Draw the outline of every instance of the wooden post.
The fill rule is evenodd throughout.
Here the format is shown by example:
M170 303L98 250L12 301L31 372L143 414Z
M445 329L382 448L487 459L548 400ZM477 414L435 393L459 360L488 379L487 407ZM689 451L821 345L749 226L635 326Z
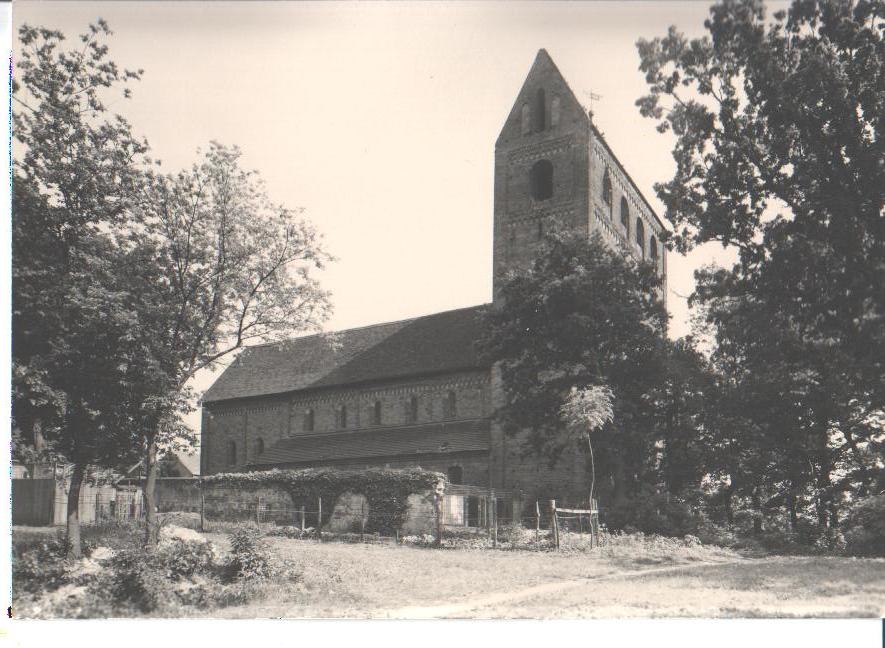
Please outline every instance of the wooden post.
M302 535L305 530L305 513L306 515L305 507L303 504L300 509L300 524Z
M361 501L360 524L360 541L362 542L364 541L365 525L365 501Z
M395 544L399 545L399 534L398 530L395 529L395 537L394 535L395 540Z
M550 500L550 507L552 519L552 527L553 533L554 545L557 550L560 548L560 540L557 516L556 511L556 500Z
M493 548L497 547L498 516L497 513L497 498L493 490L490 499L492 522L493 526L492 531L492 538Z
M318 537L320 542L322 542L322 498L318 496L318 510L317 527L317 531Z
M200 528L201 532L205 532L205 494L204 492L202 476L200 476L198 483L199 487L200 497Z
M442 534L441 521L441 499L439 493L434 493L433 503L434 501L434 511L436 531L436 536L435 543L437 546L441 545Z
M536 514L536 525L535 532L536 548L540 548L540 512L539 503L537 499L535 508Z

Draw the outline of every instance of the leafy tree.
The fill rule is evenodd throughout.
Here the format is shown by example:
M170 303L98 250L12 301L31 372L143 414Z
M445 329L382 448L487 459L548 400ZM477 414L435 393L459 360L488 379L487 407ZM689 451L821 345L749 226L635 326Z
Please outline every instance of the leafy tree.
M721 406L741 416L719 418L726 435L717 442L735 488L749 489L757 511L766 501L786 504L795 523L796 500L814 501L818 526L832 530L840 499L848 489L863 492L875 481L876 419L885 404L885 291L885 220L882 215L885 178L880 140L885 89L881 1L798 0L769 20L759 0L726 0L713 6L705 26L709 35L689 41L673 27L665 37L637 42L650 93L637 101L643 115L659 120L659 131L674 133L676 170L672 180L655 186L677 231L669 242L682 252L712 240L739 249L739 261L729 270L709 269L698 272L698 288L693 300L717 327L715 361L723 373Z
M501 305L489 312L486 336L480 345L483 353L500 367L505 401L496 414L511 435L526 429L527 450L555 460L573 439L573 427L561 412L574 387L580 391L606 386L611 390L612 420L593 436L599 473L606 476L599 489L612 501L624 502L639 491L640 483L656 482L653 458L658 424L655 404L666 368L666 310L656 295L661 283L650 264L637 265L630 257L610 248L596 235L588 239L555 225L546 232L541 249L530 271L510 276L501 289Z
M257 174L240 168L240 150L213 143L201 161L190 169L173 175L153 174L136 208L140 243L159 273L160 281L145 277L138 287L150 302L151 352L167 382L166 398L154 400L155 413L142 430L146 471L144 488L147 517L147 542L154 545L158 539L153 490L158 470L158 453L171 445L192 442L192 435L176 423L182 403L194 401L188 385L198 371L215 366L220 360L248 344L281 339L306 329L316 328L329 313L328 295L309 273L329 259L314 228L299 212L270 202Z
M121 279L129 261L127 249L110 231L122 221L140 185L139 165L148 147L132 135L129 124L118 116L110 116L102 99L106 91L119 89L128 96L127 82L138 78L140 73L120 69L108 59L103 39L111 32L102 20L80 37L81 47L63 51L61 32L24 26L18 31L21 51L13 86L15 147L13 189L13 341L14 417L39 448L46 437L73 466L68 503L68 537L72 555L79 555L78 492L88 464L124 462L132 447L129 426L139 405L132 397L131 387L141 381L145 370L133 331L138 327L139 297Z

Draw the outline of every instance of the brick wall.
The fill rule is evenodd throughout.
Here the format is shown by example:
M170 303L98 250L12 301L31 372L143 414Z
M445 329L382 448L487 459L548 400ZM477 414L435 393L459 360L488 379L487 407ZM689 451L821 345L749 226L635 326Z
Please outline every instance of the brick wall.
M286 435L316 434L402 426L407 422L407 406L412 395L418 400L417 424L442 421L445 417L443 402L452 391L455 396L454 421L487 417L490 412L490 393L488 371L473 371L405 381L390 381L360 388L344 388L236 402L220 403L204 408L201 448L201 465L203 474L241 470L257 457L258 439L268 448ZM347 409L347 426L343 429L337 425L336 414L343 404ZM304 429L308 410L313 410L314 430ZM381 402L381 425L374 424L375 402ZM236 462L229 462L231 443L236 443ZM488 477L486 465L485 482Z

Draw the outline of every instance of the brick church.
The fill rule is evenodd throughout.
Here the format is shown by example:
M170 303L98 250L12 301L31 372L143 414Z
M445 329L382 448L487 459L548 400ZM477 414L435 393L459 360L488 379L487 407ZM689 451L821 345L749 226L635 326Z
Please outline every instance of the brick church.
M473 343L481 336L481 314L491 303L411 319L292 339L286 342L246 348L202 397L201 474L259 469L333 466L346 469L420 467L446 473L452 482L523 492L532 496L580 499L587 487L583 454L566 452L553 468L546 460L524 455L518 439L505 435L492 417L500 389L494 369L479 359ZM569 87L547 52L540 49L495 144L493 269L495 296L503 272L527 267L535 253L545 221L553 217L583 233L600 232L606 242L628 254L653 261L666 281L666 254L659 242L664 226L592 122L590 115Z

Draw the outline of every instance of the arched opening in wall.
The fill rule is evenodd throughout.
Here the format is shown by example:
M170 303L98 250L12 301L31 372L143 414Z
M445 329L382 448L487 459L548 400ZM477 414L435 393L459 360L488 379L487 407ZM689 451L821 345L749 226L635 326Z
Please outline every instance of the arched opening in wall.
M530 108L528 103L524 103L522 107L521 112L521 130L523 135L530 134L531 130L531 121Z
M636 242L640 248L641 252L643 258L645 258L645 250L644 243L645 241L644 226L642 221L638 216L636 220L635 233L635 238Z
M530 189L532 198L536 200L545 200L550 199L553 195L553 164L548 160L544 159L538 161L531 167L530 174Z
M374 403L373 412L373 425L382 425L382 404L380 400L376 400Z
M608 169L606 169L603 179L602 188L602 196L603 202L609 209L609 218L611 218L612 198L612 185Z
M535 100L535 104L533 114L533 130L536 132L540 132L544 130L546 126L546 102L545 93L543 88L539 88L536 93Z
M620 220L623 227L626 235L629 236L629 226L630 212L628 203L626 198L622 197L620 203Z
M454 484L463 484L463 471L461 466L450 466L447 470L447 478L449 483Z
M418 397L412 394L406 403L406 411L405 420L407 424L412 424L417 422L418 416Z
M337 427L342 429L347 427L347 408L345 405L341 405L337 412Z
M314 431L314 421L315 417L313 408L309 408L305 411L304 416L303 427L305 432L310 432Z
M237 461L237 451L236 442L230 441L228 444L228 455L227 459L228 461L228 465L236 465Z
M649 245L649 256L652 261L657 265L658 255L658 246L656 237L653 235L651 235Z
M558 126L560 119L560 99L558 95L554 95L554 96L551 102L551 127L554 127Z
M265 449L264 439L260 437L256 439L255 448L255 456L257 457L261 455Z
M455 418L457 414L456 395L453 390L449 390L443 402L443 417L446 419L450 419Z

